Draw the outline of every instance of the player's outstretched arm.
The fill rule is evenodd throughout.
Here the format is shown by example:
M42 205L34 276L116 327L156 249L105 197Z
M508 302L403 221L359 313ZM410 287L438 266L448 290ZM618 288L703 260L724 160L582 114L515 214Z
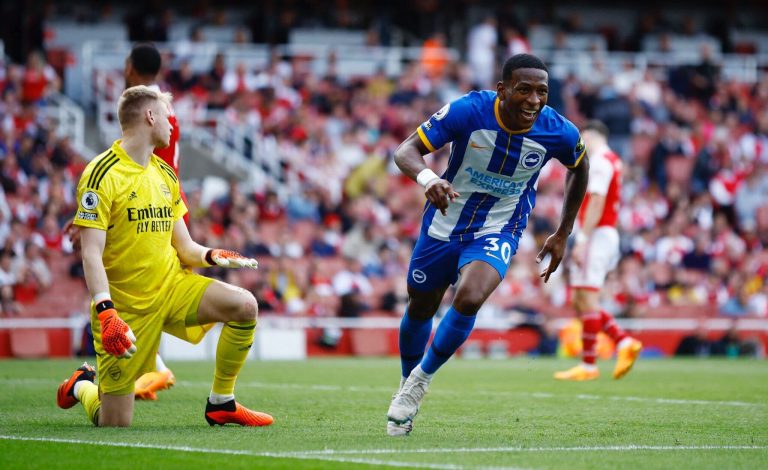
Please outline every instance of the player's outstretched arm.
M407 176L414 180L425 188L425 196L444 216L450 202L461 195L454 190L450 182L441 178L428 168L424 160L424 155L430 153L415 131L404 141L398 147L395 152L394 159L399 169Z
M547 282L551 274L556 271L564 255L567 240L573 228L574 223L585 194L588 183L588 176L589 168L588 157L586 153L577 166L569 169L566 176L564 201L559 225L556 231L548 237L536 259L537 263L541 262L547 254L551 255L550 263L539 275L544 278L544 282Z
M108 280L102 258L106 240L106 231L93 228L80 228L84 272L87 286L96 306L100 325L102 346L107 353L122 358L130 358L137 349L135 345L136 338L129 326L120 318L111 299Z
M182 219L178 219L174 224L172 243L182 264L192 267L207 267L215 265L227 268L238 268L242 267L258 269L258 261L252 258L246 257L234 251L219 249L213 249L203 246L192 240L186 225Z

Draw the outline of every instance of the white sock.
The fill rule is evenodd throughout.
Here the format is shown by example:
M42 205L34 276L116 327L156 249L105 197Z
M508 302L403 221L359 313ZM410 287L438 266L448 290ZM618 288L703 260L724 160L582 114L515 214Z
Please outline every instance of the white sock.
M593 371L597 369L597 366L594 364L589 364L582 362L581 367L582 365L582 368L588 371Z
M431 382L432 378L433 378L434 374L429 374L425 373L419 364L417 367L413 369L412 374L413 375L422 380L429 382Z
M161 372L168 370L168 368L159 354L157 354L156 357L156 371Z
M81 387L84 382L83 380L76 382L73 388L73 394L75 398L79 401L79 395L78 393Z
M620 341L617 346L617 349L623 349L627 347L633 342L633 338L627 336Z
M222 404L232 400L234 400L234 394L223 395L215 393L211 391L209 396L209 400L211 404Z

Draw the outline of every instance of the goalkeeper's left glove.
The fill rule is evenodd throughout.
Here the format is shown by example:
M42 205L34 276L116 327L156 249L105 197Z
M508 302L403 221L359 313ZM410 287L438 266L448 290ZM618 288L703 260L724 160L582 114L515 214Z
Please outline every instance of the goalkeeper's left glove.
M254 269L258 269L258 261L252 258L248 258L234 251L219 249L209 249L204 256L204 261L211 266L216 265L221 267L230 268L246 267Z

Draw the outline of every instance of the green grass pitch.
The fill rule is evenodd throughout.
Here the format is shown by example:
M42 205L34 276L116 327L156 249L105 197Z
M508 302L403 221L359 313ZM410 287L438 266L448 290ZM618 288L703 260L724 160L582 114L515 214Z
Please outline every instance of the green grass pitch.
M552 372L573 365L572 361L521 357L508 360L451 360L437 375L417 417L414 431L407 438L390 438L385 434L386 410L399 378L399 362L395 359L346 359L247 363L238 381L237 397L244 405L275 415L276 422L268 428L209 427L202 416L214 364L170 361L179 383L173 389L160 393L158 402L138 402L132 429L99 429L88 424L81 406L62 411L55 406L55 387L80 364L75 361L0 361L0 468L135 469L154 468L370 468L415 467L445 469L478 468L766 468L768 464L768 360L641 360L627 377L617 382L610 378L612 362L601 362L601 379L585 383L563 383L552 380Z

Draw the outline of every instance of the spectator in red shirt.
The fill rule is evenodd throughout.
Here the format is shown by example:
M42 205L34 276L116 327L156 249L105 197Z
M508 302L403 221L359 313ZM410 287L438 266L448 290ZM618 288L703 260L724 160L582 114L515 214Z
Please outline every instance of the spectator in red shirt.
M49 93L59 90L61 85L60 81L54 69L50 65L46 64L44 57L39 51L33 51L28 55L27 64L21 77L21 97L23 102L29 104L40 103Z

